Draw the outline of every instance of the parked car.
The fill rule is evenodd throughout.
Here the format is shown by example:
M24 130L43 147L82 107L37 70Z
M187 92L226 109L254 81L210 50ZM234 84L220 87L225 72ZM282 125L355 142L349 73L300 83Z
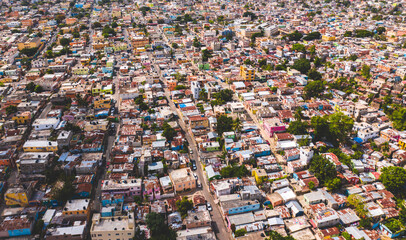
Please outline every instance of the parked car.
M213 210L211 205L212 204L208 203L206 204L207 208L208 211L212 211Z

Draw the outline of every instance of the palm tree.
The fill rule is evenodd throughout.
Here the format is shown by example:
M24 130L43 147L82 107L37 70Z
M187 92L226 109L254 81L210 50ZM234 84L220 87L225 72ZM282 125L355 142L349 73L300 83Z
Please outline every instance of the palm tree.
M240 132L242 128L242 123L239 117L238 117L234 120L233 124L233 128L235 132Z

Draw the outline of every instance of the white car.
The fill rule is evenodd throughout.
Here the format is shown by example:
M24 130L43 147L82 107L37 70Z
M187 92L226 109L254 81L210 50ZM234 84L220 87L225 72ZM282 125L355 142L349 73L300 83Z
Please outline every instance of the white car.
M196 173L193 173L194 178L197 180L198 177Z
M211 204L209 203L205 204L207 205L207 209L208 211L212 211L213 210Z

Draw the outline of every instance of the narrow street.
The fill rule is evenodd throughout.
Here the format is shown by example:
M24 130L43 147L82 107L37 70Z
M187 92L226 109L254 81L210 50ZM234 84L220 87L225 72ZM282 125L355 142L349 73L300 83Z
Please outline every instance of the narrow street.
M227 239L231 239L231 236L227 229L219 207L214 201L213 197L209 190L208 182L205 179L203 175L203 169L200 163L200 159L198 150L196 142L185 123L180 117L178 123L185 133L187 141L189 142L189 148L193 149L193 154L192 159L196 160L197 171L196 171L199 179L202 184L202 190L203 194L206 199L211 205L213 207L213 211L211 211L212 222L216 225L213 230L216 233L217 239L223 240ZM170 98L170 94L169 90L165 87L165 94L170 106L172 111L176 112L179 116L180 113Z

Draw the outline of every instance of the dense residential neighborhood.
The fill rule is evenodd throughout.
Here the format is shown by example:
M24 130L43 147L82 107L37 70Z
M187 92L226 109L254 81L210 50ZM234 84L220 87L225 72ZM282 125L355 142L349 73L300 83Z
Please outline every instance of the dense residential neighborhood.
M51 1L44 0L18 1L2 0L0 7L0 239L180 240L252 240L325 240L379 240L405 237L406 215L406 12L402 1L317 0L313 1L188 1L91 0Z

